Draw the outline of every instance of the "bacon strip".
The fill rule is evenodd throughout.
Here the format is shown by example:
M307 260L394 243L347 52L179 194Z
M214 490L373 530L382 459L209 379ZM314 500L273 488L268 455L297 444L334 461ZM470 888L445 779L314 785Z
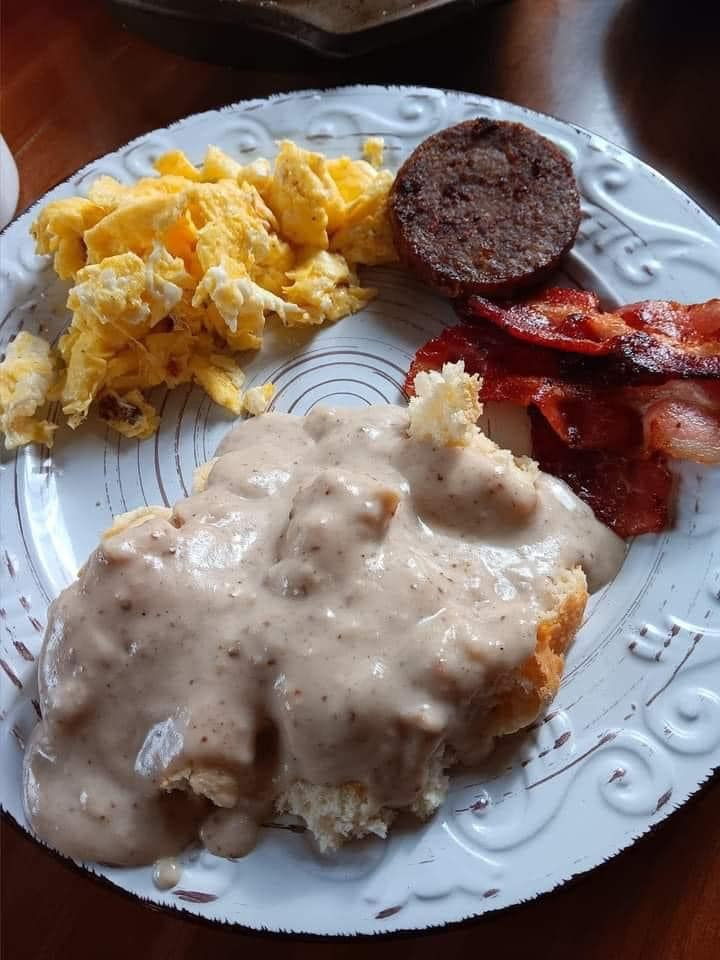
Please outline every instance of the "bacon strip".
M673 378L720 378L720 298L692 306L670 301L646 301L621 307L614 311L602 311L596 294L564 288L550 288L538 298L508 305L499 305L480 297L473 297L460 305L459 312L467 320L486 320L520 340L562 351L597 357L613 357L624 365L630 373L638 372Z
M591 507L598 518L623 538L663 530L669 523L669 507L672 493L673 479L663 457L657 454L646 460L621 455L600 450L578 451L566 446L538 411L530 410L533 455L543 470L561 478Z

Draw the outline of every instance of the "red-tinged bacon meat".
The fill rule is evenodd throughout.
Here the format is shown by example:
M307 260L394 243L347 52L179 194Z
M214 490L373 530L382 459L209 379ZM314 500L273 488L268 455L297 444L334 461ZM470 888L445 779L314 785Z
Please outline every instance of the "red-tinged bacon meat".
M484 388L488 395L483 399L510 400L527 406L543 385L551 386L556 381L581 384L585 382L621 385L628 377L622 368L607 361L552 350L516 340L489 325L460 324L449 328L418 350L409 371L406 382L406 391L412 394L412 386L416 373L428 369L440 369L443 363L464 360L467 371L480 373L486 380Z
M540 411L561 439L569 446L576 449L600 449L630 453L641 457L661 453L673 459L682 459L707 464L720 463L720 382L670 380L663 384L616 387L569 383L545 383L535 391L530 402Z
M638 392L645 397L643 416L646 444L649 449L663 451L668 457L708 464L720 464L720 382L700 383L690 381L681 383L671 381L661 387L642 393L643 388L637 388Z
M497 304L480 297L471 298L460 305L459 312L467 320L486 320L520 340L556 350L597 357L612 356L629 371L674 378L720 378L720 298L699 304L685 305L672 301L646 301L621 307L613 311L603 311L595 294L571 289L550 288L536 298L511 304Z
M542 469L562 479L591 507L598 518L623 538L661 530L668 526L673 480L664 458L657 454L648 459L640 459L602 450L580 451L568 447L551 428L539 412L530 410L533 454Z
M415 376L420 370L440 369L445 362L465 361L466 371L482 375L481 399L515 402L533 411L533 453L543 468L562 477L610 526L623 536L660 530L667 522L672 479L665 462L666 457L688 459L703 463L720 463L720 381L664 379L645 373L628 383L628 370L616 356L583 355L554 350L519 340L488 324L461 324L445 331L418 351L408 374L405 388L410 395Z

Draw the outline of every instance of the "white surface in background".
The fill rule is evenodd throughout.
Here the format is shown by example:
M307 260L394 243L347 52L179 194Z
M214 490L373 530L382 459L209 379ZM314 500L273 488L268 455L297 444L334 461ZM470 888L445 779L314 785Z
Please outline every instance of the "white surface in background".
M0 134L0 229L4 228L11 220L16 210L19 194L19 179L16 164L4 139Z

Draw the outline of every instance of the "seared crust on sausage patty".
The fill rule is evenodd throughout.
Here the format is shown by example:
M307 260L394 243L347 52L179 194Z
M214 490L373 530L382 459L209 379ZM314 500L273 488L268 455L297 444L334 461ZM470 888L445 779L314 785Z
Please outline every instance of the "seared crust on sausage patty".
M396 246L401 261L429 285L452 297L480 294L504 296L540 280L553 269L574 242L580 220L580 199L570 163L553 143L521 124L480 118L464 122L433 135L421 143L401 167L390 195L389 212Z

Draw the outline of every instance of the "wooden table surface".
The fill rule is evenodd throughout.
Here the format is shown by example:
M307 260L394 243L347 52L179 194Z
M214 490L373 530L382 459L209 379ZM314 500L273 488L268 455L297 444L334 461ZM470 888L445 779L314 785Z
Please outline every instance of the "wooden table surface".
M253 47L246 48L242 67L213 66L164 51L123 29L100 2L83 0L4 0L2 7L2 131L19 165L22 207L83 164L146 131L196 111L285 90L359 82L413 82L474 91L511 100L584 125L625 146L677 181L714 215L720 214L720 130L714 105L720 92L719 4L688 0L518 0L486 9L469 22L450 27L404 50L385 50L356 61L327 63L263 56L252 64ZM11 960L54 958L225 958L256 955L301 958L319 955L429 958L441 951L500 951L504 957L619 958L711 960L720 952L720 784L717 778L684 808L637 845L593 873L533 903L446 933L368 943L315 943L248 936L164 915L88 879L43 851L9 822L2 825L2 957Z

